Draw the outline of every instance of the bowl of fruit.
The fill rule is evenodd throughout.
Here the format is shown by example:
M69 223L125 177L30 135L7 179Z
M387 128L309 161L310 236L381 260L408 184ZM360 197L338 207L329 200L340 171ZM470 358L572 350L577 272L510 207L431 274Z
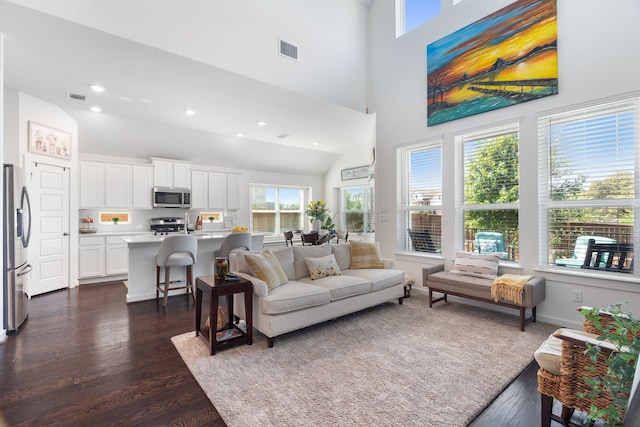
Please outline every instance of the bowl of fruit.
M95 233L97 229L93 226L94 222L94 218L91 217L91 215L87 215L87 216L82 218L82 223L85 225L80 230L81 233Z
M236 226L231 231L235 233L236 232L247 232L250 230L246 227L242 227Z

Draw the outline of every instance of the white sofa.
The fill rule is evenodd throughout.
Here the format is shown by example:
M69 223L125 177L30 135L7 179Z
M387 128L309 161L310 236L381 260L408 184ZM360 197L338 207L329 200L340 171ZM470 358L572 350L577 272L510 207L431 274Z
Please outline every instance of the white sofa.
M275 337L296 330L368 308L396 298L402 305L404 294L404 272L395 269L395 260L382 259L384 268L352 269L350 243L314 246L298 246L272 249L287 277L287 282L270 290L265 282L251 275L250 269L245 257L247 251L236 251L230 255L230 267L232 272L253 282L253 327L268 337L268 346L272 348ZM312 280L304 258L319 258L334 254L337 263L342 274ZM245 310L243 298L234 298L234 315L245 320Z

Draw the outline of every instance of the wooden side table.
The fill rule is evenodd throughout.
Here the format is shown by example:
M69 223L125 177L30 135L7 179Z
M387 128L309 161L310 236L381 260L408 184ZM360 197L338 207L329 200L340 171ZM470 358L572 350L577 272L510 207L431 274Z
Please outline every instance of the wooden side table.
M251 282L242 278L238 281L223 280L215 279L214 275L196 277L196 306L195 325L196 337L202 332L202 337L209 343L210 355L214 355L217 349L240 343L252 344L252 312L253 290ZM217 317L217 309L220 296L227 296L227 306L230 319L233 319L233 294L244 293L246 318L246 332L230 320L230 328L216 333ZM210 326L207 334L201 328L203 292L210 295L210 304L209 308L210 318Z

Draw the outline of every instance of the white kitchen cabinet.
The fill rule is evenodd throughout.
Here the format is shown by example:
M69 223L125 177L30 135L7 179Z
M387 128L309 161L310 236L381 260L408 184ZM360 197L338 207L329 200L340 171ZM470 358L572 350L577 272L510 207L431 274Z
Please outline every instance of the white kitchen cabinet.
M124 274L128 274L128 246L120 237L114 236L108 236L106 240L105 263L106 267L105 274L107 276Z
M105 163L105 208L121 208L125 209L132 207L132 166L125 164L117 164Z
M198 209L236 210L240 209L238 196L240 175L236 174L229 174L218 172L196 171L191 171L191 209Z
M172 188L191 188L191 167L190 163L161 159L152 159L154 184L155 187Z
M226 188L227 180L227 175L223 173L211 172L208 175L208 199L209 209L226 209L227 186Z
M101 277L105 277L105 241L104 237L96 236L84 237L80 238L79 247L79 279L83 279Z
M227 174L227 210L239 210L240 208L239 190L240 186L240 175L232 174Z
M153 167L149 165L134 165L132 169L132 207L135 209L152 209Z
M208 200L208 172L204 171L195 171L191 171L191 209L209 209Z
M105 164L100 162L82 161L80 164L80 208L100 208L104 207L105 199Z

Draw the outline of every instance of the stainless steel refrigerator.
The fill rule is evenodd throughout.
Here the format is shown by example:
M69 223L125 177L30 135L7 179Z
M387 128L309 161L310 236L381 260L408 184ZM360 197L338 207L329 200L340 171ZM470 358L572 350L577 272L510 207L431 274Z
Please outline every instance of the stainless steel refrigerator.
M24 290L24 285L32 269L27 259L27 250L29 242L31 229L31 209L28 192L24 184L24 173L22 169L10 164L4 164L4 177L3 200L4 216L3 235L4 246L3 250L4 258L3 263L4 325L8 333L16 333L28 316L28 300Z

